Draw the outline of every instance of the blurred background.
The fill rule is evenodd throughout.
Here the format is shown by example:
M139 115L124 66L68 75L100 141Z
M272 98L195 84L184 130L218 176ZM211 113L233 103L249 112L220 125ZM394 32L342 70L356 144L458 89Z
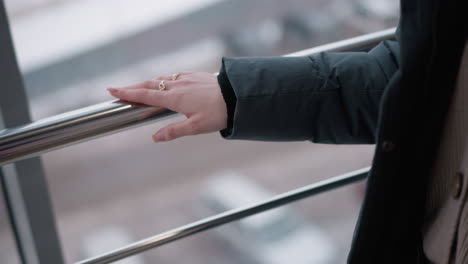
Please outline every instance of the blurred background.
M277 56L358 35L396 26L399 14L398 0L388 0L164 0L5 0L18 59L30 102L33 120L113 99L104 89L110 86L120 86L180 71L218 71L222 56ZM42 156L66 261L70 263L220 212L220 208L227 209L299 187L371 164L373 146L341 146L313 144L308 142L278 143L234 141L223 140L217 133L181 139L170 143L152 144L151 133L171 121L164 121L51 152ZM270 251L276 246L292 250L287 255L296 254L294 263L345 263L363 194L363 184L357 184L298 202L283 210L253 220L254 227L247 221L225 228L209 231L148 252L118 263L261 263L274 263ZM0 207L0 263L19 264L4 208ZM227 184L221 181L228 174L232 182L241 182L251 193L248 199L232 204L230 198L238 196L235 183ZM297 230L310 235L308 251L301 251ZM287 230L265 239L274 230L283 230Z

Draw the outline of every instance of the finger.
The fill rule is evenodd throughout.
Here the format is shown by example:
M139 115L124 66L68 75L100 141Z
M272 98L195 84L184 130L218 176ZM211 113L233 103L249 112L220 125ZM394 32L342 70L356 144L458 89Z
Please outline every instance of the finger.
M157 81L157 88L155 89L161 90L165 90L167 91L172 89L176 87L178 81L166 80L160 80L162 81Z
M196 134L196 128L194 127L192 119L189 118L189 119L168 125L168 126L162 128L156 133L152 137L154 142L162 142L176 139L185 136L192 135Z
M159 76L153 79L154 80L160 82L158 81L164 80L169 81L167 80L172 80L172 76L166 75L161 75L163 76Z
M111 87L107 89L139 89L143 88L152 89L157 89L160 82L155 79L152 80L148 80L138 83L126 86L118 87Z
M172 79L175 74L177 74L177 79L178 81L181 76L186 75L193 73L194 72L179 72L172 75L165 75L154 78L150 80L148 80L138 83L126 86L110 87L106 89L138 89L142 88L153 89L158 89L159 85L162 80L169 81L176 81Z
M118 89L139 89L143 88L161 90L169 90L169 89L174 87L174 84L178 82L176 81L165 79L152 79L154 80L149 80L137 85L129 87L117 88ZM162 88L160 87L164 87L164 89Z
M172 105L170 103L167 92L151 89L146 89L142 88L138 89L116 89L110 88L109 91L112 95L120 99L132 102L140 103L153 106L159 106L167 108L172 109Z
M176 77L176 80L180 80L178 79L182 77L182 76L191 74L193 72L177 72L170 75L163 75L155 78L152 80L158 80L156 81L165 80L170 80L174 81L173 78L174 77Z

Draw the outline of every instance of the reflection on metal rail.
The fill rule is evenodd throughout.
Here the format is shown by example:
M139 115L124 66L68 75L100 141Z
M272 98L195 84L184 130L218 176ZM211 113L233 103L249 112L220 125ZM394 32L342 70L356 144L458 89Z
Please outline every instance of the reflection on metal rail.
M106 102L37 121L20 127L0 130L0 166L9 163L36 156L49 151L98 137L162 118L174 112L162 108L128 104L120 102ZM365 50L383 40L394 38L395 28L385 30L345 40L290 54L285 56L305 56L324 51L348 51Z
M129 245L102 255L78 262L77 264L101 264L110 263L174 241L225 224L271 209L321 193L365 179L370 168L367 167L325 180L281 194L268 200L247 207L236 209L195 222L166 232L134 243Z

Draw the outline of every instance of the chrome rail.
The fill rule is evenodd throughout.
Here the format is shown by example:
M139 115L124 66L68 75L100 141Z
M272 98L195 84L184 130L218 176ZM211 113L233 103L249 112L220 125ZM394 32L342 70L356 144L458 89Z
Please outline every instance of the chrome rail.
M109 101L47 118L22 126L0 131L0 166L13 162L32 157L57 149L127 129L174 114L175 112L159 107L151 107L144 105L132 104L120 101Z
M76 264L104 264L113 262L145 251L195 234L204 231L259 213L321 193L330 190L357 182L366 178L370 168L367 167L328 179L281 194L265 201L260 202L253 205L228 211L187 225L182 226L166 232L142 240L104 254L75 263Z
M380 42L386 40L390 40L395 39L395 34L396 28L392 28L384 30L351 38L342 40L312 48L292 53L284 56L288 57L303 56L307 56L322 52L332 52L355 51L361 51L368 50Z
M114 101L99 104L43 119L20 127L5 129L0 131L0 166L13 162L40 155L49 151L123 130L165 117L175 113L159 107L151 107L139 105L130 105L124 102ZM385 30L344 40L291 54L285 56L304 56L326 51L348 51L363 50L377 44L381 41L394 38L395 28Z

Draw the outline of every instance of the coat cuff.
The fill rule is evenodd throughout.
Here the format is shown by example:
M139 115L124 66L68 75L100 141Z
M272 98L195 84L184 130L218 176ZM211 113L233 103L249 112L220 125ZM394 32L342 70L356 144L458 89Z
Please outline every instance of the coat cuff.
M230 104L228 112L229 123L227 128L220 132L225 139L243 139L269 141L307 140L311 137L305 133L310 130L310 122L306 122L306 114L298 115L298 110L302 109L305 113L311 112L307 109L313 106L305 97L315 96L314 92L309 94L308 87L322 87L323 78L317 78L315 64L308 58L259 57L251 58L224 58L219 76L221 88L227 104ZM223 80L227 80L228 85L222 85Z
M234 113L235 111L237 100L234 90L227 76L224 64L224 59L223 57L221 68L217 77L218 83L220 87L222 95L226 104L227 112L227 127L219 132L223 138L227 138L232 135L233 127Z

